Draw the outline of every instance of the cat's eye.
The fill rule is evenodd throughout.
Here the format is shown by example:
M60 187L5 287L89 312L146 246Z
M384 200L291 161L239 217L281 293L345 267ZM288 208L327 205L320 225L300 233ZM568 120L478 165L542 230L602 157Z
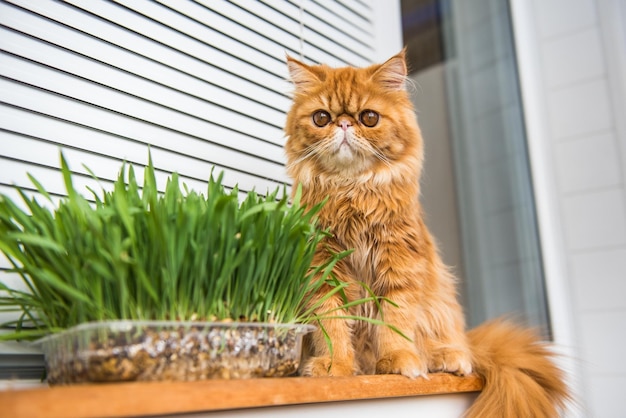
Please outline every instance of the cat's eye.
M362 124L366 126L367 127L372 127L376 126L378 122L380 117L378 113L372 110L365 110L360 113L359 118Z
M313 122L314 122L316 126L321 127L326 126L331 120L330 114L328 112L321 110L317 110L319 111L314 112L312 116Z

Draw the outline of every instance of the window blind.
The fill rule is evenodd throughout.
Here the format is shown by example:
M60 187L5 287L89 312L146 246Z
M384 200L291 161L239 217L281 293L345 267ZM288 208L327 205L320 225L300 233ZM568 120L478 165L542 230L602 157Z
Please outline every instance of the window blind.
M110 188L123 161L136 166L138 178L151 153L162 188L169 173L176 171L187 186L203 192L212 169L223 172L226 187L238 186L243 193L254 189L261 194L290 183L284 169L282 128L290 102L285 53L312 63L326 63L333 66L370 64L376 58L373 1L357 0L201 0L193 1L171 0L76 0L58 1L0 0L0 192L17 199L14 184L35 195L36 191L26 175L30 172L57 199L65 194L58 161L61 149L68 161L79 190ZM22 349L4 345L0 354L0 377L15 373L17 361L33 369ZM1 272L4 281L18 282L19 278ZM0 270L10 268L9 262L0 255ZM93 171L100 181L94 180L83 164ZM0 313L0 323L8 318Z

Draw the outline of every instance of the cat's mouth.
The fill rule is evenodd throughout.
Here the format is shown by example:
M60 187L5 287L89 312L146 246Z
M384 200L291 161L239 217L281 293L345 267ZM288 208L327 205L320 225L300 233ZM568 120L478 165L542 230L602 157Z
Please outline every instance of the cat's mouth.
M344 131L340 129L335 132L327 149L327 157L324 162L326 168L338 172L348 175L353 175L367 169L370 164L360 140L350 128Z
M337 147L336 145L335 151L336 155L341 159L352 159L355 155L356 148L354 144L354 140L350 138L349 133L347 132L343 132L338 137L336 141Z
M344 147L346 147L353 150L356 149L356 139L354 138L354 134L350 128L346 129L348 130L344 130L338 129L335 133L334 139L335 147L337 151Z

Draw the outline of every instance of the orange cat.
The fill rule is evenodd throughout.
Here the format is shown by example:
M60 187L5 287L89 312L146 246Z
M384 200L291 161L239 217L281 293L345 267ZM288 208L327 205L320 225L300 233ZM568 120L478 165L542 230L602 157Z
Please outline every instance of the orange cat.
M326 260L329 251L355 250L333 270L340 281L354 283L346 293L351 301L367 295L358 282L365 282L376 295L383 296L398 304L383 303L381 313L372 305L360 305L351 314L384 319L410 337L409 341L388 328L355 321L327 320L322 323L333 344L332 358L322 330L318 330L309 340L309 354L301 373L310 376L397 373L413 378L440 371L466 375L475 371L486 379L484 390L467 415L473 417L555 417L569 396L561 371L552 363L550 349L531 332L503 321L493 321L466 334L462 310L457 300L455 279L441 261L437 248L424 222L419 200L419 178L423 163L423 144L413 107L405 89L406 67L404 51L382 64L360 69L347 67L334 69L327 66L308 66L288 56L289 73L295 88L292 108L287 115L286 136L287 169L295 184L301 183L303 203L311 206L329 197L319 216L320 224L333 233L318 250L317 263ZM325 301L321 312L342 305L339 297Z

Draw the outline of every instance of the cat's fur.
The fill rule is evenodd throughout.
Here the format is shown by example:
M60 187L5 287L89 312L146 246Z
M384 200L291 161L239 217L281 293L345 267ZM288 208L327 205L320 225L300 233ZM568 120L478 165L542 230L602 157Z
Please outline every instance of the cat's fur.
M352 284L346 294L351 301L367 295L357 281L366 283L376 295L386 297L398 306L383 302L384 320L410 336L411 342L386 327L354 321L330 319L322 323L333 344L332 360L323 332L319 329L308 341L310 354L301 372L310 376L397 373L413 378L440 370L466 376L474 371L485 378L484 390L467 415L473 417L554 417L569 396L561 371L553 364L551 350L531 332L504 321L493 321L466 334L463 312L457 300L455 279L442 262L435 244L423 220L419 199L419 178L424 159L422 138L405 85L407 70L404 51L382 64L363 68L331 68L324 65L310 67L288 56L287 62L294 89L293 105L288 114L285 128L287 169L295 184L302 184L302 202L311 206L329 197L319 216L321 226L329 228L332 234L318 249L316 262L325 261L329 252L354 248L354 252L335 267L334 272L339 280ZM379 318L381 313L372 304L356 306L351 314ZM359 118L364 109L374 111L380 116L374 127L367 127ZM338 296L325 301L320 311L329 310L343 303ZM318 109L327 112L328 118L314 119L313 115Z

